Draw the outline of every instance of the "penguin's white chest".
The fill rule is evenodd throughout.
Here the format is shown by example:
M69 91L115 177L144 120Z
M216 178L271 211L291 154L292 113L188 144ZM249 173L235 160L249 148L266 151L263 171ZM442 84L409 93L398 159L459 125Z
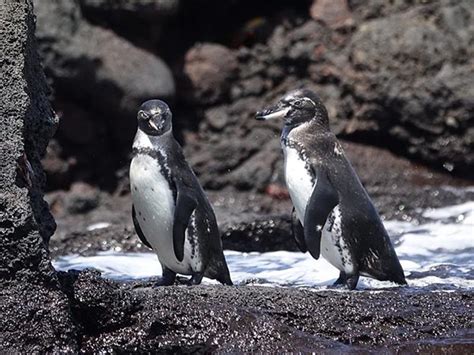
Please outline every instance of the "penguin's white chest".
M185 256L182 262L178 261L175 256L173 244L173 224L175 207L175 203L172 191L167 180L163 174L161 168L156 159L150 156L143 154L139 154L132 159L130 170L130 179L132 199L135 207L136 217L144 235L157 254L160 261L164 265L177 273L188 274L192 271L189 262L190 255L185 247Z
M296 149L288 147L284 147L285 163L285 177L288 190L299 220L303 223L306 206L314 188L314 185L312 181L312 177L309 172L306 166L306 162L301 157Z
M283 146L285 161L285 177L288 190L298 218L304 227L304 221L305 213L308 202L317 183L316 179L313 179L307 168L307 164L296 149L287 146ZM321 255L339 270L351 273L353 268L348 248L346 246L342 237L341 216L339 206L336 206L331 213L323 228L321 242Z

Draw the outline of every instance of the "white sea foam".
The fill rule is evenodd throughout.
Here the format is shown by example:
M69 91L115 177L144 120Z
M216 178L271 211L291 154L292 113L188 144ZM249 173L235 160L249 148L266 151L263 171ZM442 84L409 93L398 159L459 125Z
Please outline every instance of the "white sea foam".
M110 226L110 223L106 222L100 222L92 224L87 227L87 231L91 231L96 230L107 228Z
M396 250L406 274L409 285L417 287L457 288L474 289L474 201L465 204L424 211L423 216L434 221L419 225L396 221L385 222L388 231L396 240ZM264 253L244 253L233 251L225 251L226 257L233 281L237 284L253 283L262 285L312 287L323 288L333 283L338 276L338 271L322 258L315 260L307 253L281 251ZM54 262L54 266L60 270L95 268L101 271L105 277L123 280L141 279L161 275L161 267L154 253L119 253L110 251L87 257L71 255L58 258ZM357 288L368 288L373 289L397 286L395 284L362 277ZM214 283L214 281L204 279L208 283Z

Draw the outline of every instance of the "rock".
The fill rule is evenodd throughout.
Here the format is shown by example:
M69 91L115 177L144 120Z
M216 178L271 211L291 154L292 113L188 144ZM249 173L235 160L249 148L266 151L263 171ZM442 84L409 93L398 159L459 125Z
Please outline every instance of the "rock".
M45 156L41 161L47 177L47 188L51 190L58 189L64 189L68 187L73 178L74 168L77 164L77 160L75 157L63 158L63 151L61 146L56 139L52 139L47 148Z
M87 212L94 209L98 206L100 197L99 191L86 183L77 182L71 185L70 192L66 201L66 207L69 213L74 214L79 214Z
M313 19L321 21L331 28L337 29L343 27L352 26L354 22L353 22L351 14L347 0L314 0L312 5L310 9L310 14Z
M55 91L58 95L72 99L83 107L93 110L104 120L112 119L114 124L109 126L112 135L121 142L130 142L136 124L135 119L136 109L144 100L159 97L165 99L173 99L175 92L174 80L168 66L158 57L137 47L108 30L88 23L83 17L77 2L71 0L61 1L54 0L49 2L36 1L36 12L38 19L38 28L37 32L42 56L48 75L53 78Z
M0 327L0 353L13 353L78 352L77 329L70 316L67 299L60 289L55 273L48 256L47 244L56 227L55 223L43 198L45 179L40 160L44 154L49 140L54 133L57 121L47 99L49 92L39 59L35 37L35 23L31 1L19 2L6 0L0 8L0 51L2 55L0 69L1 86L0 91L1 102L0 107L0 251L0 312L2 319Z
M299 251L295 241L292 236L290 219L288 214L259 216L253 213L235 215L233 219L221 221L221 225L223 244L224 249L246 252L251 252L255 251L262 252L266 252L282 250L293 251Z
M227 186L264 191L277 173L278 161L265 154L271 141L275 143L275 153L278 158L278 138L281 122L258 124L261 129L268 129L268 133L260 136L258 150L249 152L246 148L253 145L250 136L257 126L253 120L253 112L276 100L285 92L299 86L306 86L317 91L329 110L332 130L342 138L375 145L460 176L472 178L474 160L470 146L474 140L472 101L473 93L469 84L472 80L472 55L468 41L474 23L468 15L471 10L463 10L467 3L422 3L411 8L407 5L380 3L387 15L369 21L361 3L355 2L353 16L355 31L335 31L319 22L311 20L294 25L278 24L266 43L235 50L240 70L230 86L231 103L221 102L216 106L206 107L200 127L200 139L190 143L185 148L205 186L210 189L221 189ZM317 1L315 4L347 8L347 3ZM237 139L242 143L240 148L230 143ZM213 172L214 180L208 173Z
M86 11L93 11L103 15L114 16L122 15L135 16L143 20L144 19L151 21L155 20L160 17L173 15L177 12L180 0L141 0L137 1L121 0L79 0L82 9Z
M221 45L209 43L205 43L196 45L187 52L185 56L184 73L189 81L191 94L194 100L201 104L212 104L224 100L228 92L230 86L230 82L234 77L238 68L238 63L235 55L232 51Z
M136 282L132 284L122 284L101 279L97 272L85 271L78 274L63 274L62 279L72 298L72 310L84 332L81 343L81 351L88 353L98 353L106 351L129 352L280 352L294 351L309 352L335 352L339 353L377 351L401 346L409 352L416 352L420 344L437 343L441 351L451 349L452 343L458 344L459 349L468 348L470 342L464 331L470 328L471 319L469 310L473 303L473 293L468 291L444 292L415 292L398 289L375 293L371 291L345 292L251 286L224 287L220 286L199 286L191 287L175 286L152 288L153 282ZM452 340L446 345L446 338Z
M361 105L353 105L354 113L344 132L350 136L371 136L374 140L384 136L394 148L412 157L453 173L473 177L474 155L472 148L473 135L468 128L474 126L474 91L469 83L474 80L473 59L474 52L468 38L474 37L474 12L468 0L455 3L437 3L420 6L405 12L370 21L362 25L354 35L348 48L355 71L352 79L345 80L347 89Z
M59 275L62 285L69 297L71 306L71 311L75 319L82 327L83 335L87 336L99 334L132 325L133 322L129 315L138 312L139 303L137 295L121 288L118 284L104 280L98 271L91 270L87 270L80 273L70 272L66 274L63 273Z

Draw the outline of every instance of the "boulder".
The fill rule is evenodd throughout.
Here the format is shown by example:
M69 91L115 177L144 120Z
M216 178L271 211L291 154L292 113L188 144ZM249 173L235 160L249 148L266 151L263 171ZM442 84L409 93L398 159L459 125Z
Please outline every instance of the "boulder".
M335 29L352 25L353 23L352 17L347 0L315 0L312 5L310 9L310 14L313 19L318 20L324 23L328 26Z
M234 78L238 68L238 63L234 52L222 45L210 43L198 44L191 48L185 55L184 74L190 82L190 93L194 100L202 104L212 104L222 100L226 97L232 80Z
M384 141L394 149L407 155L453 173L473 177L474 155L473 145L474 139L474 91L471 84L474 79L474 51L470 42L474 34L474 11L469 0L453 3L443 2L418 6L404 12L369 21L361 25L351 39L347 54L355 73L342 79L351 98L351 112L340 112L340 116L351 117L344 129L345 134L380 142Z

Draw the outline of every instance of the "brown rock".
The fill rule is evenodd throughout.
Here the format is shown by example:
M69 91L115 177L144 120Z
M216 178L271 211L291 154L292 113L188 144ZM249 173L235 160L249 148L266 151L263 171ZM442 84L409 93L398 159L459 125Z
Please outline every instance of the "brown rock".
M324 23L329 27L335 29L343 27L352 26L353 22L352 15L348 5L347 0L315 0L312 5L310 9L310 14L313 19L318 20Z
M228 92L231 80L237 72L238 62L234 53L226 47L216 44L207 43L196 45L188 51L185 57L185 61L184 72L190 83L193 99L199 103L208 104L215 103L222 100Z

